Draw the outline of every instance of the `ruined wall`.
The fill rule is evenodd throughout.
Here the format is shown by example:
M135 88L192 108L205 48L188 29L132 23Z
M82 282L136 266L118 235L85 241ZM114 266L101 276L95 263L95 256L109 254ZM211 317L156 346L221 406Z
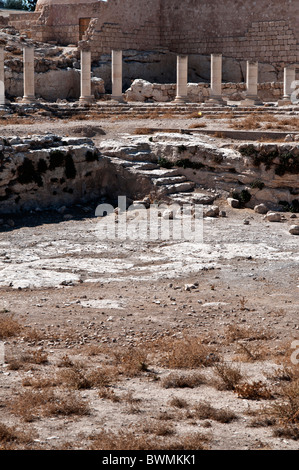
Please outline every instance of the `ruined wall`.
M163 27L161 31L161 39L164 45L172 51L191 54L196 53L206 54L215 53L221 53L225 56L243 59L252 59L267 63L280 65L299 61L299 2L295 0L286 1L272 0L247 1L233 0L215 0L211 2L207 0L189 0L182 2L170 0L163 0L161 14L161 23Z
M92 140L85 138L60 137L52 134L41 136L30 136L22 138L14 136L0 139L0 215L22 213L32 210L55 209L60 207L97 201L103 197L108 197L111 201L119 195L126 194L128 198L143 197L151 190L152 186L149 180L144 177L133 174L129 174L127 170L115 165L96 148Z
M80 35L80 18L91 18L91 24L82 39L89 41L94 59L100 58L101 54L110 53L112 49L129 49L149 51L163 49L174 53L191 54L202 54L221 53L226 57L243 60L251 59L275 65L279 70L286 64L299 62L299 0L261 0L257 1L229 0L155 0L119 0L97 1L91 0L83 2L79 0L39 0L36 11L31 22L31 34L34 39L48 41L52 40L65 45L78 43Z

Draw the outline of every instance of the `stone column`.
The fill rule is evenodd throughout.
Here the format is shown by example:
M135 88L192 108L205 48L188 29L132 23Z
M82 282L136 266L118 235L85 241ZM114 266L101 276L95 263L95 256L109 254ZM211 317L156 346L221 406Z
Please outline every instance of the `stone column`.
M119 102L123 101L122 92L122 51L120 50L112 50L112 99Z
M258 62L247 61L247 80L246 85L247 89L246 94L246 98L241 104L242 106L246 106L261 105L262 103L258 97Z
M5 93L5 83L4 64L4 47L0 46L0 106L2 106L6 104Z
M87 50L81 49L80 55L81 59L81 64L80 87L80 95L79 104L90 104L94 99L91 93L91 51Z
M210 105L214 104L219 105L224 104L222 97L222 54L211 54L211 75L210 94L210 98L207 103Z
M35 88L34 65L34 47L24 47L23 52L23 73L24 89L23 102L29 103L35 101Z
M177 86L175 102L178 103L185 103L187 100L187 96L188 74L188 56L184 55L178 55L177 58Z
M281 106L291 105L292 103L291 99L291 95L293 91L292 87L292 83L296 80L296 68L293 66L289 66L284 68L284 94L283 99L278 101L278 105Z

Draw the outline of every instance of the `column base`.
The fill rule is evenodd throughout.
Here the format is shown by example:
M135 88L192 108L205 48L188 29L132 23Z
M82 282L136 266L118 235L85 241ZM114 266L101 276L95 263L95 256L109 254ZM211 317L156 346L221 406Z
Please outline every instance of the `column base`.
M185 104L188 100L187 96L176 96L175 101L174 99L174 103L179 104Z
M79 99L79 104L82 105L88 105L92 104L95 100L94 96L81 96Z
M23 103L29 104L32 103L36 102L36 98L33 96L23 96L23 97L21 101Z
M10 104L10 101L8 99L4 98L5 99L0 99L0 107L4 107Z
M289 106L295 104L288 98L283 98L282 100L278 100L278 106Z

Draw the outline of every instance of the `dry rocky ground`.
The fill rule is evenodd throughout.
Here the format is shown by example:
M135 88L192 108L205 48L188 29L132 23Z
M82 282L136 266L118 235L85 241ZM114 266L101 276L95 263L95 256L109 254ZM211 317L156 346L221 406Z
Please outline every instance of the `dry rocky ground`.
M299 375L294 341L299 341L298 238L288 232L288 226L294 223L290 213L285 213L285 221L278 223L266 222L262 216L248 209L232 209L221 199L216 203L227 213L226 217L204 219L204 243L165 241L102 240L98 237L94 206L68 209L69 218L54 213L34 214L14 219L13 226L0 234L0 339L4 346L5 362L0 368L0 447L4 449L133 449L298 450ZM107 134L94 137L95 142L140 128L187 128L199 120L181 119L128 121L108 118L102 121L80 121L83 126L100 126ZM44 119L39 124L39 132L69 133L75 123ZM18 124L8 122L0 128L3 135L36 133L36 125L20 120ZM207 128L216 130L229 128L227 121L205 120Z

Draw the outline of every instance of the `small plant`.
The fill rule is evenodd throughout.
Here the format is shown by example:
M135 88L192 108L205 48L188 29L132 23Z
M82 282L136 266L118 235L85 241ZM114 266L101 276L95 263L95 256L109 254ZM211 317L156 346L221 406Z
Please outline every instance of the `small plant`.
M0 318L0 340L11 337L16 336L21 332L21 327L19 323L10 316L11 317L6 317Z
M195 416L199 419L203 420L208 419L217 421L223 423L229 423L237 419L237 415L233 412L229 410L217 409L212 406L209 403L203 402L196 404L195 411Z
M234 391L238 396L240 398L251 400L269 400L273 398L273 396L265 384L260 381L256 382L257 381L250 383L245 383L239 384L235 386Z
M219 362L214 365L214 371L216 375L220 381L216 384L218 389L223 390L229 390L233 391L243 378L243 376L238 366L234 366L234 367L224 362Z
M250 193L247 189L245 189L240 192L240 193L235 191L233 192L232 197L235 199L239 200L241 206L243 206L250 201L252 197Z
M169 169L173 168L174 164L163 157L159 158L158 162L157 162L160 167L164 168Z
M188 374L190 375L184 374L178 374L170 373L162 382L162 386L165 388L194 388L205 383L205 380L202 374L198 373Z
M265 185L262 181L258 180L254 180L256 181L253 181L250 185L252 189L257 189L262 190L265 186Z

